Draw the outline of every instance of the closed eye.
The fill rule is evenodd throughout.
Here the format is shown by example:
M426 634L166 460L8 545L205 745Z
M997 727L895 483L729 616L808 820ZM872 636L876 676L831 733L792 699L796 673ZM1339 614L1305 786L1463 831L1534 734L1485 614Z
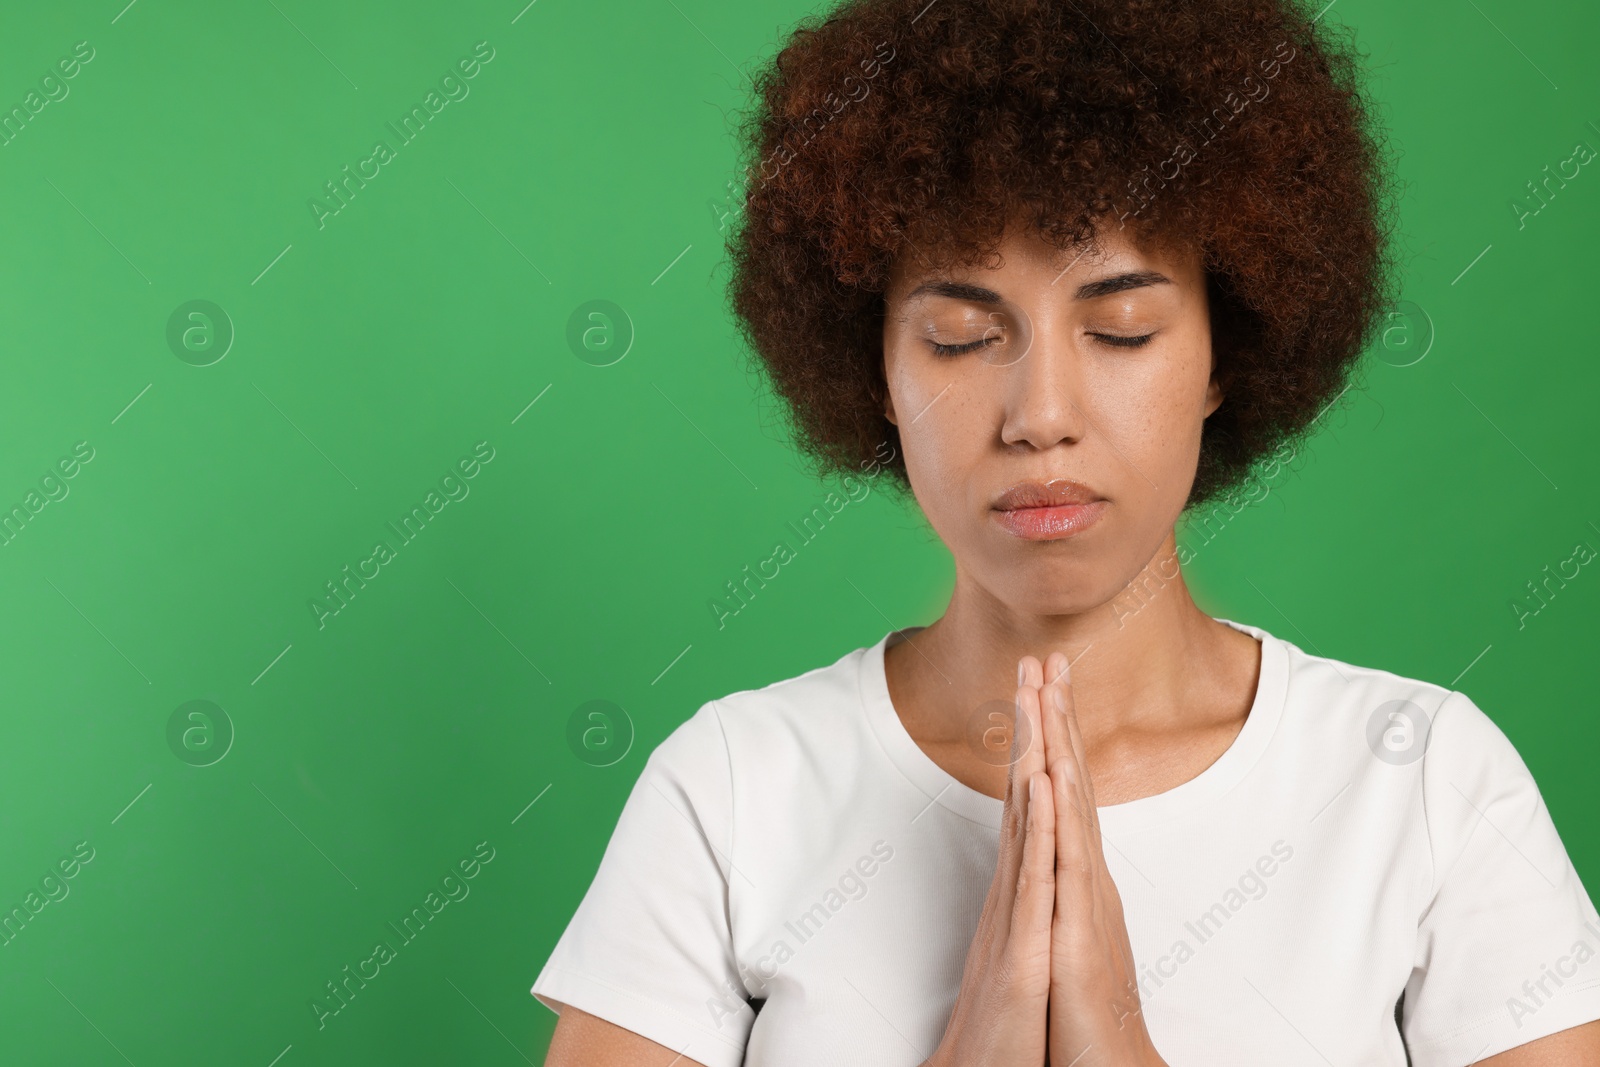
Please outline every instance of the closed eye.
M993 334L977 340L956 344L943 344L931 341L928 342L936 356L949 357L968 353L987 346L993 342L1002 339ZM1101 343L1111 347L1124 348L1136 348L1145 346L1154 336L1153 332L1148 334L1131 336L1100 333L1088 334Z
M1133 336L1129 336L1098 333L1092 333L1088 335L1095 338L1102 343L1112 347L1131 348L1141 347L1148 343L1153 337L1155 333Z
M945 357L953 356L971 352L986 346L997 339L993 336L988 336L974 341L950 345L928 341L936 356Z

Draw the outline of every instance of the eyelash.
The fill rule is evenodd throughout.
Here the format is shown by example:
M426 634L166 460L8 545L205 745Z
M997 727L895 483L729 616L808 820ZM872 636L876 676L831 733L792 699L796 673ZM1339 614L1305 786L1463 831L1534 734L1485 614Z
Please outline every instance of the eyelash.
M1147 344L1154 337L1153 333L1135 336L1128 336L1097 333L1092 333L1088 335L1094 337L1107 346L1118 348L1139 348ZM988 345L994 338L985 338L952 346L929 341L936 356L951 357L973 351Z

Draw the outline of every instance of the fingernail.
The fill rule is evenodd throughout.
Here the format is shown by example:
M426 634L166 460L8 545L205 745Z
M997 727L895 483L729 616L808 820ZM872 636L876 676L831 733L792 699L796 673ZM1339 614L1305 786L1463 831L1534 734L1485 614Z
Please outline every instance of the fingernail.
M1029 784L1029 799L1030 805L1036 801L1038 792L1037 781L1030 773Z
M1017 675L1017 686L1020 687L1026 683L1026 675L1025 664L1019 661Z

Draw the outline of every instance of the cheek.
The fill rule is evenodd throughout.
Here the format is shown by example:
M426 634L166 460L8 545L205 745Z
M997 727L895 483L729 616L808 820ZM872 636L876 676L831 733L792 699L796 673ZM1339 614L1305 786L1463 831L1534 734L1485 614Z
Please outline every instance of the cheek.
M1190 348L1138 367L1099 374L1094 397L1095 421L1123 454L1159 486L1171 481L1170 475L1192 473L1204 420L1205 394L1210 375L1209 348ZM1136 477L1128 485L1150 487L1147 481Z
M918 387L905 397L911 416L901 419L899 430L907 473L914 493L930 518L945 506L952 488L960 484L963 471L970 468L974 458L970 455L975 430L969 424L974 408L961 393L959 385L953 385L948 389L929 393Z
M914 496L937 530L942 514L960 506L955 497L968 482L968 473L980 462L986 444L994 434L992 419L970 363L919 364L915 372L906 371L906 362L889 362L887 377L897 419L901 448Z

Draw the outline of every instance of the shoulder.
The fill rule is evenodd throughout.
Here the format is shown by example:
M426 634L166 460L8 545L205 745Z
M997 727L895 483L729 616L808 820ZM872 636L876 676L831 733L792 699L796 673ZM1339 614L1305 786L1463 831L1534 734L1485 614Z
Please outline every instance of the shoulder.
M1374 756L1378 762L1401 767L1419 762L1426 756L1434 729L1448 719L1453 734L1458 720L1470 720L1464 725L1479 735L1486 724L1492 730L1494 724L1462 693L1435 682L1306 650L1286 638L1257 627L1245 628L1263 642L1262 686L1278 686L1282 709L1281 733L1327 752L1348 751L1362 759Z
M707 701L675 729L652 752L646 766L718 770L709 764L718 759L725 763L717 773L728 774L727 763L735 759L775 759L780 753L811 749L831 738L837 742L859 720L861 671L871 645L848 651L831 662L757 688L741 689Z
M1335 723L1348 733L1357 733L1380 761L1398 764L1417 762L1427 766L1462 767L1500 763L1517 754L1503 731L1466 693L1440 684L1383 669L1307 653L1288 644L1290 706L1331 712Z
M1538 792L1526 765L1504 730L1464 691L1392 671L1307 652L1290 641L1268 634L1262 640L1277 642L1284 678L1284 699L1279 742L1315 757L1357 769L1352 779L1420 795L1422 813L1437 844L1445 825L1472 825L1490 804L1513 798L1537 802Z

